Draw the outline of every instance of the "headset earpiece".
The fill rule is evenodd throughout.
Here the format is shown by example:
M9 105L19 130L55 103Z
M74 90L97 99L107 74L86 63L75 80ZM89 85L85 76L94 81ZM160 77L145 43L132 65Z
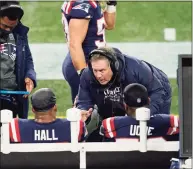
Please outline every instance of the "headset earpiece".
M114 64L115 70L118 71L119 71L119 61L117 59Z

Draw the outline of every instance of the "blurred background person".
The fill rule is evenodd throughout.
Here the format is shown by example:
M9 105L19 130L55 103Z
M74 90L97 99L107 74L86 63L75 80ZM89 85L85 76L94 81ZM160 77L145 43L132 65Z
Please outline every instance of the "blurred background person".
M28 42L27 34L29 30L29 28L25 26L21 23L21 19L24 14L24 12L18 1L0 1L0 90L17 91L15 90L24 91L28 91L30 94L36 86L36 73L34 69L34 65ZM18 115L19 118L28 118L28 99L27 95L16 95L0 94L0 110L4 109L8 109L13 111L13 117L16 117Z

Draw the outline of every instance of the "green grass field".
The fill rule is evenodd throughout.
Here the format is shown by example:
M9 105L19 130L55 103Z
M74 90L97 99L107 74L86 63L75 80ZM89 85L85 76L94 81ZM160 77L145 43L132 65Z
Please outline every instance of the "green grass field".
M168 27L172 28L176 28L177 37L177 41L191 41L192 23L192 2L136 2L118 2L117 9L117 18L116 27L114 30L106 32L106 36L107 42L146 42L155 41L157 42L164 41L163 29ZM24 24L30 27L29 38L30 43L65 43L63 28L61 24L61 16L60 9L62 2L39 2L36 1L32 2L22 2L25 12L25 14L22 20ZM70 88L64 80L46 80L48 81L38 80L38 86L36 89L44 87L48 87L53 89L57 96L58 108L58 115L63 116L67 108L71 107ZM170 79L172 85L173 93L173 99L172 103L171 112L178 115L178 91L175 79ZM31 110L30 115L32 116Z
M112 31L107 31L106 39L110 42L121 42L136 41L140 42L145 41L164 41L163 34L163 29L169 27L176 28L177 36L177 41L190 41L192 36L191 37L192 25L192 2L136 2L118 2L117 9L117 17L116 28ZM30 42L43 42L47 43L60 42L65 42L64 38L63 29L61 22L61 15L60 10L62 2L22 2L23 7L26 12L23 18L23 22L30 27L29 38Z

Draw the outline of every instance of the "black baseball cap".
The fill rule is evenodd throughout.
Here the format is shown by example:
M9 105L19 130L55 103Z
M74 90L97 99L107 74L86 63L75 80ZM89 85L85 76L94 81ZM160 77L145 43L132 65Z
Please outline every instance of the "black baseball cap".
M21 19L24 13L24 12L18 1L14 0L16 1L0 1L0 16L6 16L11 20Z
M142 107L146 105L148 105L148 92L145 86L142 85L137 83L133 83L125 87L124 92L124 102L130 107Z
M51 89L47 88L42 88L38 90L31 96L31 101L32 107L33 107L35 111L40 112L45 112L52 108L53 108L56 103L56 97L54 93Z

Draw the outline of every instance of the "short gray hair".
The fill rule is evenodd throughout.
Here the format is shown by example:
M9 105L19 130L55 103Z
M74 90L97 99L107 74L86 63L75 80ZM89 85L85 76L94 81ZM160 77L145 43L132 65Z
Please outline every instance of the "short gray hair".
M91 57L90 62L101 60L106 60L110 65L110 63L109 59L105 56L98 54L93 54L92 59Z
M90 60L90 62L96 61L99 60L107 60L110 65L110 61L106 56L99 54L93 54ZM112 56L115 52L113 48L109 47L101 47L97 49L104 51L106 53L112 54Z

